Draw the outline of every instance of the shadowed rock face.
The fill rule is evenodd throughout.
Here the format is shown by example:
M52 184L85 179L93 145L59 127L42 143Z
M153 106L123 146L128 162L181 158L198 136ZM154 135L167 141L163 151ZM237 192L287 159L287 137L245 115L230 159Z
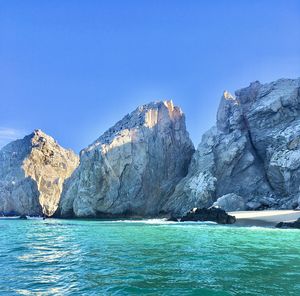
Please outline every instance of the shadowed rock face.
M248 205L260 203L263 199L263 205L272 208L290 208L296 205L299 196L300 172L300 79L283 79L264 85L257 82L251 83L249 87L237 91L234 96L225 91L218 109L216 126L203 135L202 140L192 159L188 174L177 186L174 193L164 207L164 211L181 214L194 207L209 207L220 197L227 194L233 193L243 198L245 202L250 201Z
M232 224L236 222L236 218L233 216L227 214L224 210L217 208L211 207L213 208L206 209L208 208L195 208L191 210L183 216L180 220L181 222L192 221L196 222L199 221L210 221L215 222L219 224Z
M69 180L65 183L57 215L64 217L74 216L81 217L90 217L131 216L135 215L144 216L151 216L159 214L164 203L173 192L176 185L186 174L194 148L185 127L185 119L181 109L173 105L172 101L151 103L140 107L120 121L106 132L92 144L81 152L80 159L80 164Z
M44 214L50 216L56 211L60 197L64 180L69 177L78 165L79 161L78 157L71 150L67 150L61 147L49 136L44 133L40 130L35 130L31 135L27 136L23 139L12 142L0 150L0 213L9 214L34 215L39 215Z

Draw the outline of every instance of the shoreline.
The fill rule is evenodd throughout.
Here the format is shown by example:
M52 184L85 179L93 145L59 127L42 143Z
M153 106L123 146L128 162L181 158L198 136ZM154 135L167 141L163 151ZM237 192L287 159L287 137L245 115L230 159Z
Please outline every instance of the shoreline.
M244 211L228 212L228 214L236 217L236 222L232 225L241 226L247 226L270 227L275 227L278 223L283 222L293 222L300 218L300 210L266 210L262 211Z
M300 218L300 210L265 210L261 211L240 211L226 212L230 215L236 217L236 222L230 226L252 227L250 226L263 227L275 227L278 223L283 222L293 222ZM84 218L62 218L50 217L45 220L53 218L55 219L70 220L87 220L94 221L92 220L112 221L121 219L128 220L140 221L150 219L165 219L161 217L144 218L140 217L130 217L125 218L123 217L115 217L114 219ZM0 216L0 219L20 219L19 216ZM43 217L33 217L27 216L31 220L43 220Z

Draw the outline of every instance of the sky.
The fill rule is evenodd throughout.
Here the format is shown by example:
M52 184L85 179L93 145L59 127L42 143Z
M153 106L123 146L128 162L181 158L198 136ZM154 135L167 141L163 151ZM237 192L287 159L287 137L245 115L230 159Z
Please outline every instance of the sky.
M20 138L38 128L52 136L63 146L79 152L125 115L140 105L157 100L171 99L182 108L186 116L187 128L195 145L199 144L202 134L215 124L216 111L223 91L227 90L233 93L237 89L248 86L250 82L257 80L264 83L281 78L300 78L300 0L246 0L242 1L224 0L118 0L42 0L11 1L0 0L0 147L16 138Z

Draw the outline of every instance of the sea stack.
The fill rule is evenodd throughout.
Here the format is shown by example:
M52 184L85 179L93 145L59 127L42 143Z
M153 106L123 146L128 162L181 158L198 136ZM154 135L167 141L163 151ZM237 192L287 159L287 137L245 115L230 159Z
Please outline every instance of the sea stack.
M65 183L57 215L64 217L109 217L138 216L145 217L158 215L161 211L164 204L173 192L177 183L187 174L189 165L194 149L193 145L186 130L184 114L179 107L174 106L172 101L160 101L138 107L136 110L126 116L80 153L80 164L71 177Z
M22 139L11 142L0 150L0 214L7 215L43 215L50 216L56 211L60 197L64 180L70 176L79 163L79 159L77 155L71 151L63 148L51 137L40 130L36 130L32 133Z
M225 91L221 99L217 115L216 125L203 135L202 140L192 159L188 174L177 186L174 193L164 207L165 211L175 214L182 214L194 207L209 207L215 202L214 206L218 206L227 210L288 209L299 206L298 200L300 193L300 79L282 79L264 85L257 81L250 84L250 86L239 90L233 95Z

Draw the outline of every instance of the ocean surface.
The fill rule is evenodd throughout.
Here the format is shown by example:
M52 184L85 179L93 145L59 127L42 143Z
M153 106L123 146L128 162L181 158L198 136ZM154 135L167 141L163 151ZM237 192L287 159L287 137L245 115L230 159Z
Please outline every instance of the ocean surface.
M0 220L0 295L202 295L282 295L300 295L300 230L284 230L252 227L244 228L196 223L173 223L160 220L130 221L98 221L76 220Z

